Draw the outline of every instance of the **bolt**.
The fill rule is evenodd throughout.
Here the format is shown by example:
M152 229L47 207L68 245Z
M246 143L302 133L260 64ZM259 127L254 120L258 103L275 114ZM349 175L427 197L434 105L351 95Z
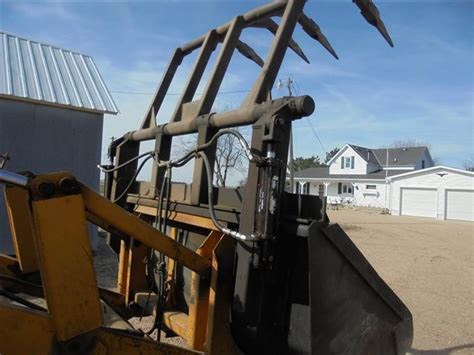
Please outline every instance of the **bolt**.
M278 118L275 120L275 124L276 126L280 126L284 124L285 122L286 121L282 118Z
M79 192L79 186L76 180L72 177L64 177L59 181L59 185L62 191L67 194L71 194Z
M55 186L52 182L48 181L43 181L38 184L37 190L40 196L46 198L51 197L55 192Z

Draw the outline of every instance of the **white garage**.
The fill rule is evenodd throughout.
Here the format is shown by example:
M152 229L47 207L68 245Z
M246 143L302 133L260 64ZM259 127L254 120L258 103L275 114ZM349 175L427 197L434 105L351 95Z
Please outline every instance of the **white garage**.
M474 173L458 169L442 166L436 166L429 168L415 171L394 176L388 178L389 187L390 191L389 196L389 208L392 215L401 215L434 218L443 220L446 219L474 221Z
M470 190L452 190L446 189L446 219L463 220L469 220L474 221L474 191Z
M436 207L437 201L437 193L436 189L408 188L401 188L401 215L437 218L437 211Z

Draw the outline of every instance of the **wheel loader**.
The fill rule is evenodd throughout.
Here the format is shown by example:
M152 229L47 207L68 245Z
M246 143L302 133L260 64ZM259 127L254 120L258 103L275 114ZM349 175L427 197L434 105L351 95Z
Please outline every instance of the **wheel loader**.
M0 354L372 354L403 354L410 349L413 337L412 317L408 309L381 278L339 225L331 223L326 213L326 197L292 193L286 189L288 158L292 121L311 115L316 107L310 96L272 97L271 92L288 48L307 61L307 57L292 36L298 26L337 58L337 54L317 24L304 13L305 0L272 1L235 18L229 22L176 49L140 127L113 141L109 148L111 164L99 167L106 175L104 195L94 192L66 171L38 175L0 170L0 181L3 185L15 255L0 255ZM211 112L230 61L236 51L261 67L260 73L239 108L226 112ZM245 184L237 189L214 186L217 140L231 135L238 143L249 165ZM106 231L108 245L117 254L118 266L117 285L113 290L98 287L87 229L88 221ZM184 58L197 50L196 59L169 123L157 124L156 119L177 70ZM242 31L249 28L271 31L273 41L265 61L240 38ZM392 47L392 41L372 0L354 0L364 18L379 31ZM171 156L173 138L192 134L197 135L195 147L177 157ZM173 183L172 171L194 161L192 184ZM135 329L129 321L132 317L154 317L150 329ZM215 50L217 55L201 95L195 98L198 86ZM150 181L139 181L137 177L147 161L153 163ZM169 345L164 338L181 336L186 346ZM140 143L154 141L154 150L140 154ZM251 140L247 140L236 127L251 126Z

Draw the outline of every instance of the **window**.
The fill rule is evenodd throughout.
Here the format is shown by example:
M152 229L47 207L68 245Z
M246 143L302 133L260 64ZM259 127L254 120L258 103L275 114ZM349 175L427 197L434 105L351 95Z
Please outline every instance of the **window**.
M303 194L309 194L310 186L310 184L309 183L305 183L303 187Z
M353 194L353 189L352 184L348 184L338 183L338 193L339 195L344 194Z
M349 157L345 159L345 168L351 168L351 165L352 157Z
M376 189L376 185L366 185L366 190L375 190Z
M421 166L422 164L421 168L424 169L425 167L425 160L422 160L422 162Z
M341 169L346 169L344 168L350 169L354 169L354 163L355 157L353 156L351 157L342 157L341 160Z
M324 196L325 190L325 186L322 184L320 184L318 188L318 195L320 196Z

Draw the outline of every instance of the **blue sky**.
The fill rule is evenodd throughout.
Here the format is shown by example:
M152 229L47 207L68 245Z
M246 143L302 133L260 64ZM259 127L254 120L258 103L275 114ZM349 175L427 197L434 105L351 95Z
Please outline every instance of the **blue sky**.
M430 143L432 153L445 165L460 167L473 156L474 86L474 1L375 1L395 44L394 48L389 47L375 29L367 24L351 0L339 1L309 1L304 12L319 24L341 59L336 61L317 43L297 29L295 37L312 63L307 65L289 51L279 75L280 79L293 78L297 93L311 95L317 102L313 116L294 122L295 156L325 155L324 150L350 143L377 148L401 139L414 139ZM104 130L104 153L110 138L138 128L174 48L207 32L210 28L225 23L233 17L266 2L260 1L195 1L89 2L0 1L0 28L5 31L77 51L92 56L99 68L121 112L117 117L106 116ZM220 91L231 92L248 90L258 72L257 66L236 53ZM264 57L272 37L265 30L244 32L243 39L250 44ZM218 97L217 107L237 107L246 93L224 93ZM175 94L180 91L194 57L190 57L184 63L170 91ZM164 123L172 110L176 96L169 96L158 118ZM310 119L324 146L318 142L309 124ZM282 96L287 92L275 89L274 96ZM189 168L182 171L181 176L189 175Z

